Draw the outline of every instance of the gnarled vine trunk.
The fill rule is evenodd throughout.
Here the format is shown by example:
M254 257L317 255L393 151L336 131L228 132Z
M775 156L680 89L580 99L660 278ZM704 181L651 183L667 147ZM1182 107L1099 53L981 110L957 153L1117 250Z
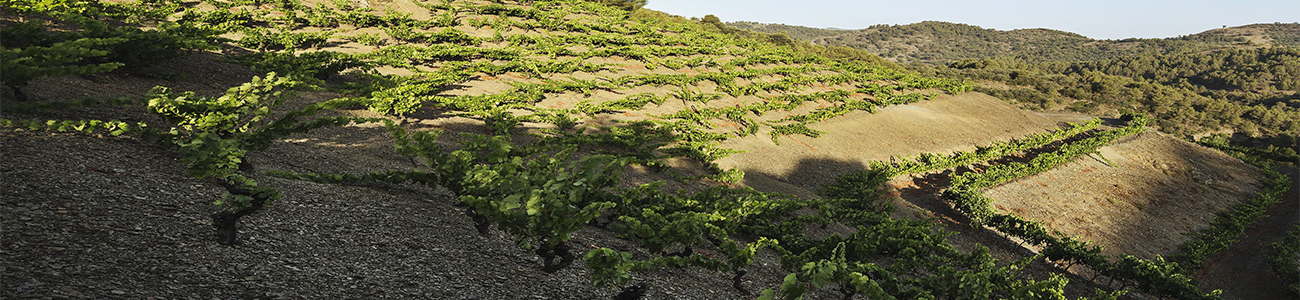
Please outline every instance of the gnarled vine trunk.
M545 246L545 243L534 252L543 258L543 271L549 273L553 273L570 265L575 260L575 256L569 252L570 248L567 244L562 242L552 247ZM559 261L555 261L558 256Z
M212 214L212 223L215 228L218 242L223 245L234 245L237 241L237 223L241 217L257 212L264 207L269 199L268 197L254 193L250 190L224 183L222 184L230 194L247 196L253 199L248 207L236 211L224 210L218 211Z

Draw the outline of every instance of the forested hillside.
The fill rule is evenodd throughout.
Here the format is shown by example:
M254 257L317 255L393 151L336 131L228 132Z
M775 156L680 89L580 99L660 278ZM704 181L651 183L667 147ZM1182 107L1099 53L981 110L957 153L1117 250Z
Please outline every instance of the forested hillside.
M1164 131L1177 134L1192 134L1212 131L1229 130L1251 136L1272 139L1279 145L1294 145L1294 138L1300 134L1300 97L1296 93L1296 83L1300 76L1300 50L1283 48L1236 50L1176 55L1150 54L1087 62L1048 64L1027 64L993 60L964 60L940 68L918 67L945 76L986 80L1008 85L986 85L977 89L1041 109L1065 108L1086 113L1104 113L1117 110L1150 112L1156 116L1156 122Z
M1156 124L1166 132L1185 135L1224 131L1238 133L1239 141L1270 144L1285 148L1293 148L1300 133L1300 99L1296 86L1300 79L1300 51L1291 46L1300 34L1300 23L1259 24L1219 29L1182 37L1163 39L1096 40L1072 33L1045 29L1029 29L1002 31L946 22L924 22L898 26L880 25L848 33L810 38L816 44L846 45L878 54L887 59L911 63L911 68L946 77L981 80L980 91L1024 104L1031 108L1050 110L1066 109L1085 113L1111 114L1123 111L1147 112L1154 115ZM746 23L743 27L758 30L775 30L775 26L758 26Z
M818 28L780 24L773 24L748 21L725 22L726 25L745 30L764 33L782 33L794 39L804 41L813 40L823 37L844 34L849 30Z
M1265 23L1221 28L1183 37L1179 39L1194 41L1205 41L1221 43L1237 43L1246 42L1247 46L1300 46L1300 23Z
M791 37L821 45L845 46L869 51L886 59L902 63L920 63L940 65L963 59L1007 58L1023 62L1067 62L1105 59L1148 52L1177 53L1211 50L1235 46L1248 46L1293 45L1300 36L1300 23L1259 24L1213 30L1198 34L1166 39L1145 39L1099 40L1068 32L1048 29L1021 29L1005 31L957 23L928 21L903 25L875 25L861 30L831 30L779 24L767 24L751 22L731 22L727 24L738 28L768 33L788 32Z

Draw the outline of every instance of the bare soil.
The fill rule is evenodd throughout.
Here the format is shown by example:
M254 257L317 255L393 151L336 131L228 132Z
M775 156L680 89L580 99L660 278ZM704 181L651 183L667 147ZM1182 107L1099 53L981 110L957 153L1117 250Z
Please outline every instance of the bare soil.
M1149 130L1101 148L1100 152L1053 169L990 189L985 194L996 200L993 204L997 209L1040 221L1051 229L1105 246L1103 253L1110 255L1129 254L1148 259L1161 255L1171 255L1189 238L1184 233L1195 232L1208 226L1218 212L1251 196L1262 178L1260 170L1227 155Z
M609 299L619 290L592 288L580 262L555 274L542 273L538 257L517 247L512 238L498 231L481 237L451 195L422 186L351 186L325 185L257 176L261 183L277 187L285 197L268 210L243 219L239 247L216 245L208 216L222 193L220 187L185 176L183 165L167 150L125 138L97 138L68 134L47 134L4 128L0 130L2 211L0 241L2 299L558 299ZM743 299L732 287L728 274L689 269L637 272L637 279L651 286L646 299ZM348 153L327 148L315 153L297 152L292 142L285 142L266 154L252 157L258 169L334 170ZM637 253L635 244L612 237L604 230L590 229L579 232L573 242L579 255L596 245ZM762 256L745 283L755 289L779 285L774 256ZM284 163L276 153L294 150L297 156L314 158Z
M1281 203L1269 210L1268 217L1249 229L1237 243L1223 252L1207 259L1207 266L1196 278L1202 281L1202 290L1222 289L1226 299L1297 299L1295 295L1283 288L1288 284L1275 275L1272 266L1267 259L1271 253L1269 245L1281 240L1283 234L1294 224L1300 223L1300 188L1300 173L1292 168L1290 174L1292 181L1292 188Z
M773 185L771 191L799 194L806 194L846 173L865 170L870 161L883 161L926 153L945 153L974 150L976 145L986 145L992 142L1012 139L1050 130L1060 126L1057 121L1012 106L998 99L979 93L967 93L959 95L943 95L935 99L907 105L886 107L873 114L866 112L854 112L841 117L810 125L810 128L826 132L817 138L798 135L779 137L780 144L775 144L767 134L730 139L723 143L723 147L745 151L720 160L718 164L724 168L734 167L746 172L746 184L762 190L774 179L789 185Z

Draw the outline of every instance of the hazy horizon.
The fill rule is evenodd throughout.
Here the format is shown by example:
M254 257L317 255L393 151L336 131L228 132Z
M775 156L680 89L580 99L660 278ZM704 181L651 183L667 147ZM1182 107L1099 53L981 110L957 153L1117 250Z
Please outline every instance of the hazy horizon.
M858 29L880 24L899 25L930 21L961 23L1000 30L1043 28L1072 32L1096 39L1163 38L1194 34L1217 28L1263 23L1300 23L1300 1L1165 1L1151 0L1070 2L1006 1L887 1L809 0L793 5L770 0L742 1L710 1L650 0L647 8L687 17L701 17L708 14L718 16L723 22L742 21L795 25L819 28Z

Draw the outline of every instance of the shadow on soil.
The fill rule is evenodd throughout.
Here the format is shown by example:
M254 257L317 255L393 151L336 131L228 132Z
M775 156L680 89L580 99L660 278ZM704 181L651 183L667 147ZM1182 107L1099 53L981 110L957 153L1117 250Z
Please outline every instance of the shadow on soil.
M989 229L972 227L968 219L940 197L941 190L947 187L952 170L939 171L906 178L896 178L879 189L884 200L894 202L897 207L894 216L898 218L915 218L930 219L952 234L948 239L958 250L967 252L981 246L989 248L991 254L1004 264L1035 255L1032 251L1017 242ZM866 170L867 166L860 162L820 158L801 160L793 170L786 174L770 174L754 171L747 171L745 180L741 183L762 191L802 195L812 194L824 184L830 183L842 175ZM1039 280L1047 279L1053 274L1059 274L1071 280L1066 289L1068 297L1092 296L1094 290L1103 287L1093 283L1087 278L1065 271L1055 264L1039 260L1028 265L1022 273ZM970 169L960 168L963 172Z
M1051 229L1085 240L1096 241L1106 246L1110 255L1128 254L1148 259L1175 254L1191 235L1209 226L1216 214L1251 196L1261 186L1254 178L1258 172L1234 159L1212 154L1197 146L1149 132L1123 139L1098 153L1078 158L1068 164L989 189L985 194L995 199L994 205L999 210L1038 220ZM1294 190L1289 201L1272 209L1274 217L1263 221L1248 232L1243 242L1231 245L1225 253L1209 259L1197 278L1203 291L1225 289L1224 299L1285 299L1287 295L1282 285L1267 269L1266 240L1278 238L1299 217ZM912 186L900 189L905 199L922 199L907 194L925 194L949 176L928 174L912 180ZM947 205L911 201L922 207L942 214ZM1032 154L990 163L995 164L1028 160L1038 154ZM1075 272L1092 278L1094 272L1075 266ZM1119 287L1103 277L1098 283ZM979 170L988 166L972 166Z

